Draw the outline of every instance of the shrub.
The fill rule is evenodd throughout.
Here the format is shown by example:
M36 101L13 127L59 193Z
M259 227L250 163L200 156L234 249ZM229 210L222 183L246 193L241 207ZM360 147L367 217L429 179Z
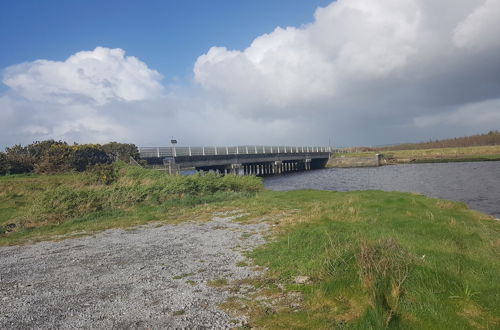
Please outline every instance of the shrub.
M139 159L139 152L137 146L133 144L128 144L115 142L112 142L102 145L102 149L111 157L115 160L120 160L128 163L130 158L131 157L137 160Z
M9 170L9 166L6 154L2 152L0 152L0 175L5 175Z
M117 180L118 176L118 172L116 168L113 164L94 164L96 165L91 165L87 167L86 171L88 182L98 184L109 185L113 183Z
M29 153L34 159L35 163L41 162L40 161L49 149L54 145L67 145L67 143L63 141L56 141L52 139L51 140L37 141L34 142L26 147Z
M108 164L112 162L112 160L106 153L100 145L96 144L88 144L82 145L71 146L74 151L73 160L73 167L78 171L85 171L88 165L103 164Z
M73 147L69 146L65 144L53 144L45 151L38 164L35 165L35 172L40 173L44 173L48 174L68 171L73 168L73 158L74 156Z
M14 174L28 173L32 171L34 167L35 162L35 158L30 155L28 148L20 145L13 145L15 146L6 149L6 155L8 163L9 169L9 173Z

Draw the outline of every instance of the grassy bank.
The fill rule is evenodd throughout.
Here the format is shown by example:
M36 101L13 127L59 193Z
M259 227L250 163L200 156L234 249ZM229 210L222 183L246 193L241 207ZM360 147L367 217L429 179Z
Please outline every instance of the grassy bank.
M184 213L188 212L192 215L198 206L250 196L263 189L260 179L253 177L221 176L214 174L187 176L169 176L157 171L122 165L117 166L118 175L116 181L106 185L96 183L95 177L90 173L71 173L55 175L17 175L0 177L0 245L6 245L32 242L61 236L86 234L114 227L128 227L153 221L174 222L182 221Z
M0 239L0 246L86 234L113 227L125 227L148 223L172 223L195 219L209 219L216 214L229 211L243 215L238 221L249 222L266 222L270 225L269 242L249 254L250 260L269 269L263 277L229 284L235 290L245 284L255 289L247 298L232 298L222 305L230 313L250 315L250 325L259 328L352 328L356 329L411 328L451 329L474 328L494 329L500 327L500 222L488 216L468 209L464 204L429 198L417 194L374 191L349 192L307 191L274 192L263 190L260 180L254 177L215 176L169 176L153 171L121 166L117 181L108 185L98 185L84 173L46 176L13 176L0 178L0 225L3 229Z
M290 192L267 192L252 199L250 203L238 206L250 213L249 218L265 218L274 225L273 241L251 253L256 263L269 269L265 278L250 283L260 288L251 299L234 299L225 304L226 309L235 313L249 313L253 319L251 325L260 328L309 328L320 329L333 328L378 329L390 328L405 329L453 329L476 328L492 329L500 326L500 284L497 279L500 272L500 223L492 218L468 209L464 204L428 198L424 196L407 193L373 191L355 192L294 191ZM301 275L306 281L302 284L296 283Z
M366 157L373 156L378 153L383 154L385 161L389 164L414 163L443 162L454 162L477 161L496 161L500 160L500 145L494 146L477 146L471 147L449 148L422 149L408 150L373 151L334 155L335 156L345 155L349 157Z

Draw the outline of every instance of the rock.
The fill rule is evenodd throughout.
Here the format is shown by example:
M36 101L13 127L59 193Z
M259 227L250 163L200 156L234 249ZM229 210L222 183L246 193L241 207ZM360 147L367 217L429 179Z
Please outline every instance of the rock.
M293 283L298 284L303 284L307 283L310 279L310 277L306 276L297 276L293 279Z

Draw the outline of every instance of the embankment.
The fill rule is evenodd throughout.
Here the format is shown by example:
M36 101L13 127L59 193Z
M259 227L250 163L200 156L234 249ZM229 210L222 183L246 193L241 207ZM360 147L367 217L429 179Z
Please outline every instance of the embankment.
M326 166L327 167L341 168L362 167L375 167L384 164L383 160L382 155L376 154L375 155L357 156L352 157L348 155L336 155L330 158Z
M327 167L348 167L371 166L375 166L391 164L425 163L448 162L462 162L485 161L500 161L500 146L478 146L476 147L448 148L422 149L379 151L357 152L345 154L334 154L328 163ZM378 158L378 164L376 161Z

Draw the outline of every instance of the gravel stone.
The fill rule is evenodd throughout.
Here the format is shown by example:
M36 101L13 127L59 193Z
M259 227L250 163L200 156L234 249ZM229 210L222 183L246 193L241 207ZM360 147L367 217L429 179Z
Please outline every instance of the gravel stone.
M142 329L146 328L191 329L233 328L247 323L244 317L232 318L217 307L231 295L227 287L217 288L206 284L210 281L224 278L229 282L259 275L257 270L246 267L237 267L237 263L246 260L242 253L264 242L262 233L266 228L265 224L243 224L232 221L237 215L232 214L226 217L217 217L207 222L187 222L175 225L150 225L127 230L118 229L108 230L95 235L55 242L43 242L25 246L0 247L0 329L49 328L109 329L114 328ZM248 237L241 239L242 233L250 233Z

